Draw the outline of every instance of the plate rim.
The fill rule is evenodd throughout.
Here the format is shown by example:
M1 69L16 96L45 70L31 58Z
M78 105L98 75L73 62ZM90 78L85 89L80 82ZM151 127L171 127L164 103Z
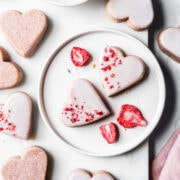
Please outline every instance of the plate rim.
M73 3L69 3L57 2L57 0L44 0L47 2L54 5L67 7L80 5L88 1L89 0L82 0L78 2Z
M78 33L77 34L72 36L61 43L58 46L51 54L47 60L44 65L39 79L38 86L38 99L37 97L39 111L43 121L47 127L60 141L68 147L77 152L87 155L98 157L109 157L118 155L123 154L132 150L137 147L147 139L151 134L159 122L164 110L166 94L165 81L163 73L158 61L154 54L152 52L144 43L133 36L127 33L117 30L106 28L102 28L104 29L93 29L86 31ZM160 112L159 110L157 121L153 123L152 127L150 129L146 130L143 136L142 135L137 139L133 145L130 144L129 147L126 148L120 152L110 153L97 153L88 151L75 146L72 144L68 142L62 137L60 137L56 130L50 125L51 123L49 119L48 115L46 111L43 96L44 82L48 68L53 60L61 49L74 39L77 39L78 37L93 33L97 33L96 32L101 33L99 32L114 33L121 35L130 39L134 41L139 45L144 48L146 49L146 50L151 56L155 61L156 65L158 69L158 73L160 76L159 78L162 80L161 83L162 90L161 95L161 102L160 100L161 105Z

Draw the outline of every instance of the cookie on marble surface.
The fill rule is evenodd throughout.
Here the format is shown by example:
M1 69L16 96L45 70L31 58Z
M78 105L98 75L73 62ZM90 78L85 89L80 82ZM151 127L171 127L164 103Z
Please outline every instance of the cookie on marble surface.
M97 171L96 171L93 173L92 173L85 169L76 169L72 171L69 175L67 179L68 180L115 180L115 179L109 172L101 170Z
M27 139L29 138L31 134L32 118L32 101L29 95L23 92L14 92L16 93L12 93L7 99L4 104L0 104L0 132L10 135L17 138L23 139Z
M67 126L80 126L88 124L94 122L103 118L110 114L109 110L108 110L97 91L95 89L92 83L89 81L85 79L78 78L73 81L69 90L68 99L63 106L60 113L60 119L63 124Z
M43 37L47 29L48 24L47 21L46 15L41 11L39 10L33 9L29 11L22 14L21 12L14 10L10 10L3 12L0 16L0 29L5 36L5 37L12 46L16 51L18 54L24 57L28 57L32 56Z
M127 22L128 24L132 29L140 31L141 30L147 29L152 23L154 18L154 13L153 9L152 2L151 0L110 0L107 2L106 9L108 16L116 22L128 21Z
M48 160L46 152L40 147L36 146L32 146L27 148L23 151L23 152L21 156L16 156L11 158L3 165L1 170L2 176L4 179L5 180L45 180L47 167Z
M2 47L0 47L0 89L5 89L12 88L18 85L22 82L23 76L23 72L21 68L15 63L11 61L9 56L6 50Z
M162 31L160 33L158 37L158 43L159 47L163 52L174 60L180 63L180 27L176 28L175 27L173 28L169 28L165 29Z
M101 54L99 58L99 68L101 79L103 86L104 89L107 96L111 96L116 94L126 89L140 81L144 76L146 70L145 65L145 64L141 58L137 56L125 56L123 50L118 47L112 46L106 46L101 53Z

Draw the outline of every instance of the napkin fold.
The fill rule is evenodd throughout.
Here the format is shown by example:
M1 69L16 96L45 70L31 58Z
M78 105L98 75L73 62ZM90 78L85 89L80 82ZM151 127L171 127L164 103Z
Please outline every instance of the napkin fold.
M169 139L168 141L157 156L153 161L152 166L152 176L153 180L180 180L180 128L178 128L172 135Z

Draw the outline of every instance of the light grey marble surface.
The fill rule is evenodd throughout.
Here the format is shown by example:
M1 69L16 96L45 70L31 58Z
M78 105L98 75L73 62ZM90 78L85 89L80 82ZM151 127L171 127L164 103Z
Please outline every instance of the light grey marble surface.
M63 8L54 7L46 4L43 0L28 0L26 3L22 0L1 0L0 5L0 9L1 11L9 9L16 9L24 11L34 7L35 8L39 8L46 12L49 18L50 23L50 27L48 31L48 34L41 46L33 58L26 60L16 54L5 40L0 36L1 43L6 47L13 58L23 67L25 72L31 74L32 72L29 67L33 66L33 76L26 76L26 82L31 82L27 84L25 82L20 89L26 91L33 97L35 108L37 108L36 97L36 91L32 85L33 84L37 85L38 81L36 77L39 77L42 70L42 64L44 64L48 57L60 43L67 39L70 35L77 34L79 31L83 31L85 26L87 28L85 29L97 27L93 22L95 19L100 20L97 22L98 27L102 27L112 26L112 28L117 28L117 24L113 24L107 19L101 22L101 15L97 18L95 14L91 13L95 10L91 8L100 8L99 14L105 14L101 4L105 4L106 0L100 0L96 3L92 3L97 0L89 0L88 7L85 4L82 11L77 11L77 9L69 8L66 10ZM150 137L149 149L150 157L150 163L166 142L169 137L172 133L180 124L179 118L180 116L180 88L179 84L180 76L180 65L162 53L159 49L156 42L157 34L163 29L167 27L180 26L180 13L179 9L180 5L180 0L153 0L155 15L154 22L149 31L149 46L156 56L162 68L164 74L166 85L166 91L167 95L166 99L166 103L163 115L157 127ZM1 153L5 155L0 158L0 164L2 165L5 160L9 157L19 154L23 148L29 145L37 144L46 148L50 156L49 160L53 167L49 173L49 177L53 177L54 171L61 172L57 167L60 167L61 170L70 171L64 165L62 168L62 162L54 158L54 154L60 158L62 157L63 162L67 162L65 156L63 156L63 151L68 156L67 152L72 150L64 148L61 143L58 147L55 141L47 142L49 135L39 114L35 109L35 116L38 123L37 127L34 127L35 134L32 140L27 142L10 138L5 135L0 136ZM106 168L111 164L112 171L116 173L116 175L125 176L127 180L133 179L134 173L129 173L129 164L135 163L134 168L137 170L135 175L143 180L146 180L148 172L144 172L144 178L141 173L142 171L142 166L147 163L145 157L139 160L137 155L133 156L132 161L126 161L123 166L121 160L127 157L118 158L122 168L124 166L125 170L123 171L121 167L117 173L116 169L120 167L118 163L116 163L114 158L110 159L104 163L105 159L100 159L95 165L96 159L87 157L83 155L77 154L73 158L68 157L75 162L79 162L81 166L84 162L86 163L85 167L92 168L88 163L94 164L97 168L99 164ZM71 26L70 22L66 22L67 30L62 27L66 17L62 15L68 13L68 10L70 14L77 13L77 17L81 17L81 21L83 21L83 17L79 13L86 13L91 15L89 22L80 27L75 27L72 34L71 33ZM147 32L135 32L132 30L128 29L128 33L133 35L144 42L147 42ZM0 98L3 99L10 93L14 91L14 90L3 91L0 95ZM123 24L120 29L126 32L127 28L125 24ZM73 24L79 21L77 18L72 16ZM146 156L148 152L146 147L142 152ZM7 155L7 149L11 148L14 147L13 151L10 149ZM138 162L141 164L141 169L136 163ZM61 16L56 18L58 11ZM58 35L53 32L60 31ZM73 168L75 165L67 166ZM61 35L66 32L66 36ZM40 128L42 132L38 132ZM17 87L15 90L20 90ZM68 161L67 164L72 163ZM146 171L148 169L144 167ZM52 39L54 40L52 44Z
M166 86L166 102L164 111L161 119L157 127L152 134L150 138L150 161L157 155L160 150L174 131L176 129L180 126L180 83L179 85L180 79L180 64L174 61L163 53L160 50L157 44L157 36L160 31L168 27L176 27L180 26L180 10L179 12L180 4L179 0L153 0L154 5L155 17L154 22L151 27L149 31L149 44L151 49L154 53L158 60L160 64L164 74Z

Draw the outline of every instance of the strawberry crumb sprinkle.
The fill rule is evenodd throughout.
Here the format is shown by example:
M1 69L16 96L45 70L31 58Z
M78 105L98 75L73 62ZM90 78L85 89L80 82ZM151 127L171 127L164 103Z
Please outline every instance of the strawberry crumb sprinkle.
M11 110L10 109L7 111L7 115L6 113L5 115L2 109L2 108L1 106L0 115L0 131L4 131L6 133L13 135L16 129L16 125L10 121Z
M65 107L62 112L62 117L73 124L78 123L84 122L89 123L95 120L97 117L102 116L103 116L103 112L99 109L93 109L92 107L88 107L86 104L86 102L82 102L77 104L76 103L74 104L70 104L70 105Z

